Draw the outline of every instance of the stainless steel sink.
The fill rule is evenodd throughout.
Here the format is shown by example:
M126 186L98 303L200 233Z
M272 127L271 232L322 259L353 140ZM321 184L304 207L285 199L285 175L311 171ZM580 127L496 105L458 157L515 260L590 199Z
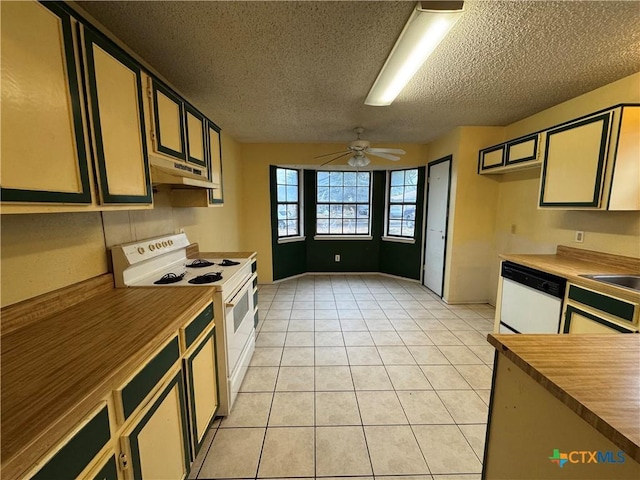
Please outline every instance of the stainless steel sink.
M623 275L601 274L595 274L593 275L579 275L582 277L589 278L598 281L615 285L633 290L640 292L640 275Z

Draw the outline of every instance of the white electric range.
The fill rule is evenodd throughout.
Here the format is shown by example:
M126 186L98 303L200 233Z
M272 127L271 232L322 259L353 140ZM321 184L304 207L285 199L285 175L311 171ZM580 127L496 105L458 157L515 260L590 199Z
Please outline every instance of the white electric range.
M186 252L190 243L185 234L176 234L115 246L111 249L116 287L191 287L204 286L216 288L213 297L220 396L219 415L228 415L242 383L255 348L253 282L256 276L251 267L251 260L247 258L207 258L189 259ZM226 383L221 375L226 372Z

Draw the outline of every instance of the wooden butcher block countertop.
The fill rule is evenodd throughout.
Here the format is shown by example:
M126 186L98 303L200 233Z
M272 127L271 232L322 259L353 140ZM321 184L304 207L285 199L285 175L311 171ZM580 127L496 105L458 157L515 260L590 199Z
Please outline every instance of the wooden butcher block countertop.
M104 282L100 292L52 314L29 319L23 324L16 324L16 317L28 318L29 301L2 310L3 317L1 343L1 439L2 479L12 479L21 475L95 408L97 404L119 386L157 349L212 300L214 290L208 287L185 287L113 289L113 276L106 276L111 286ZM30 311L41 309L43 302L35 302ZM55 301L55 295L48 294L46 299Z
M494 347L588 423L637 462L640 462L640 335L590 335L510 335L488 334L488 340Z
M500 258L525 266L543 271L562 277L575 284L637 303L640 302L640 293L626 288L579 276L586 274L640 274L640 259L636 258L615 255L563 246L558 246L556 254L501 254Z

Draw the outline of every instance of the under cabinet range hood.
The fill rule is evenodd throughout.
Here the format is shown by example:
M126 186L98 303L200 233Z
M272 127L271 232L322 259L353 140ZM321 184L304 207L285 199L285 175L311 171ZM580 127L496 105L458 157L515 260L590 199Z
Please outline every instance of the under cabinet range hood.
M186 163L163 158L150 154L149 159L151 170L151 179L153 185L174 185L183 188L201 188L216 189L218 186L209 181L206 168L191 166Z

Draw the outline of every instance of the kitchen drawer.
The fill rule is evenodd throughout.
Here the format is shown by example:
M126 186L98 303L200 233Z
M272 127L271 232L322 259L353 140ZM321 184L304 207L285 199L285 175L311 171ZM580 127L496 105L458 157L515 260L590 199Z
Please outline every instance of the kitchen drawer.
M119 411L120 421L123 422L140 406L146 397L152 392L172 366L177 362L180 356L178 337L175 336L147 363L122 387L116 391L117 400L116 404Z
M568 299L607 313L621 319L632 323L636 323L638 312L638 305L630 302L606 295L587 289L579 287L575 285L570 285L567 297Z
M191 321L185 327L181 328L182 343L184 351L188 350L202 332L204 332L214 319L213 308L213 303L211 303Z
M107 444L111 438L107 404L103 402L97 412L93 413L85 423L67 439L61 443L62 447L30 478L37 480L68 479L76 478L91 464L94 459Z
M637 330L626 327L620 324L612 319L608 319L603 317L581 309L573 305L567 305L565 313L565 320L563 333L580 334L622 333L637 333Z

